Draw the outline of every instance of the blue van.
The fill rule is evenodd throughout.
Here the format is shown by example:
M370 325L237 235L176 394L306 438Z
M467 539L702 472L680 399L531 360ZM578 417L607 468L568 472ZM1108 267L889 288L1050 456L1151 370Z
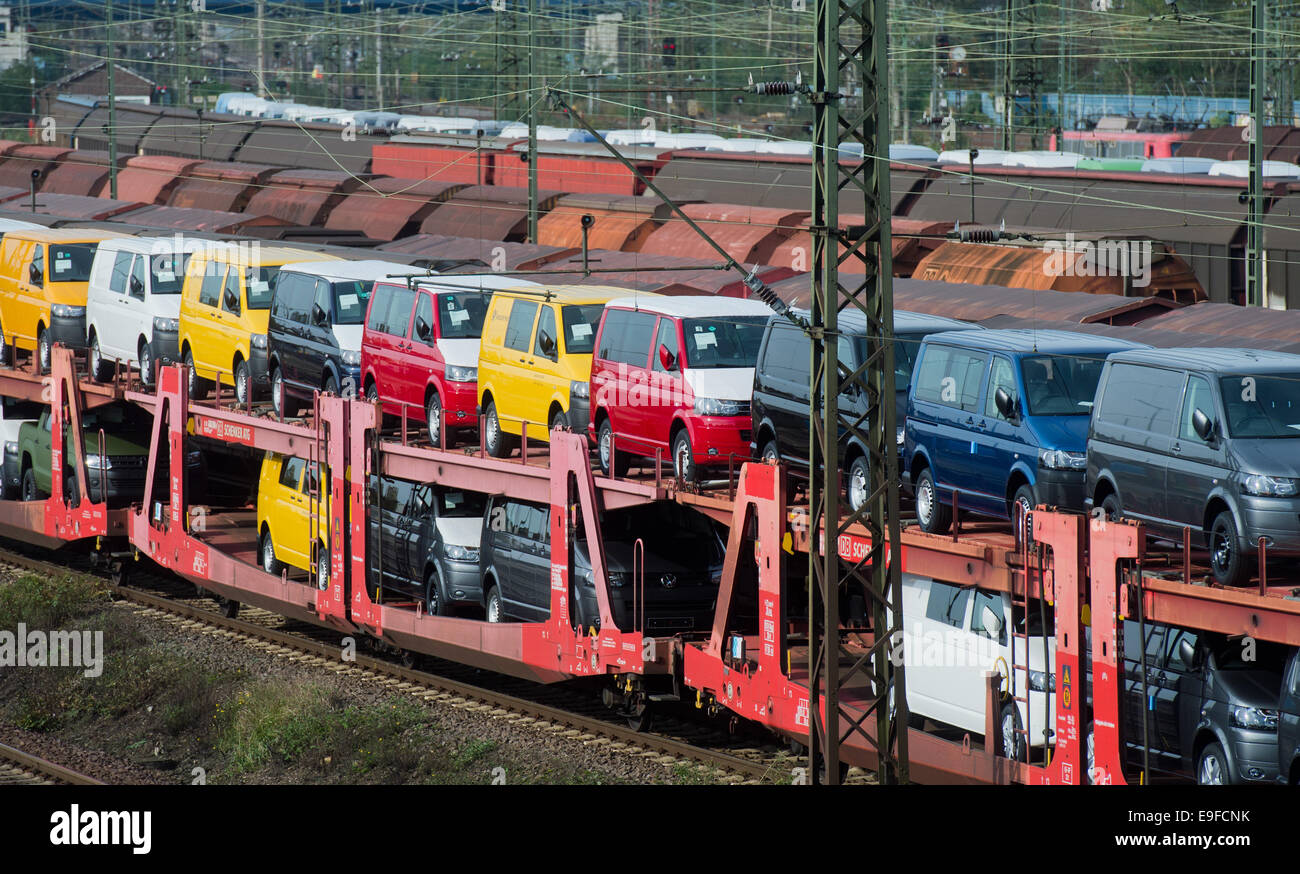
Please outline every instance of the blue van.
M1018 329L945 332L928 336L919 349L909 389L904 437L906 470L915 494L918 523L927 532L945 532L951 524L953 493L957 493L961 509L1009 520L1017 504L1027 511L1040 503L1074 510L1084 508L1085 452L1093 399L1107 354L1149 346L1077 332Z

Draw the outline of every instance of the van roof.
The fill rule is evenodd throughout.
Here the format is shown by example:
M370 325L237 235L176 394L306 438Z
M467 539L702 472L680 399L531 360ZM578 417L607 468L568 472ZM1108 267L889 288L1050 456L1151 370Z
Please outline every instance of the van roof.
M1091 334L1059 330L1002 329L978 331L964 330L939 333L927 338L927 342L941 341L945 344L987 350L1055 354L1097 354L1151 348L1143 344Z
M1112 360L1128 363L1150 364L1191 370L1206 373L1223 373L1230 374L1287 371L1300 371L1300 355L1278 351L1215 347L1186 347L1180 348L1146 349L1122 352L1115 355Z
M646 297L639 295L635 297L620 297L607 302L607 306L628 308L678 318L711 318L731 316L767 316L772 312L767 305L756 300L713 295L701 295Z
M524 290L540 288L540 284L514 276L504 276L490 273L476 274L448 274L430 273L426 275L421 270L418 285L435 293L443 291L471 290L490 291L512 289L520 289ZM406 286L406 282L400 279L384 280L385 284Z
M283 264L281 270L334 280L381 280L390 276L423 275L427 273L426 269L396 262L390 262L377 259L323 261L314 258L309 261Z
M8 231L4 234L6 239L18 239L44 243L97 243L108 239L129 238L129 235L113 231L82 228L40 228Z
M207 249L194 253L193 260L200 260L205 255L213 256L212 260L228 262L237 258L242 259L247 257L246 253L254 253L259 262L272 266L280 266L285 264L315 261L329 261L342 260L335 256L324 253L282 246L267 246L256 244L247 247L243 245L245 240L238 243L223 241L224 245L220 248Z
M946 317L903 310L894 310L894 334L925 334L958 331L984 332L981 326ZM867 330L866 317L859 311L846 309L839 314L839 330L864 337ZM772 321L776 323L790 323L782 316L773 314ZM806 309L793 310L804 318L810 318L810 311Z
M562 304L603 304L610 300L628 297L634 290L620 287L593 285L564 285L524 287L520 284L516 284L511 288L503 291L508 297L511 291L518 291L522 297L537 297L544 294ZM637 297L657 297L652 292L637 293Z

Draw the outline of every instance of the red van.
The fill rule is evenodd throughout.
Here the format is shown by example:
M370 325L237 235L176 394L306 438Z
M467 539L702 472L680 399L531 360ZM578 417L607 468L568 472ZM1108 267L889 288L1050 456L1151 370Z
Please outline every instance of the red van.
M675 475L692 482L703 468L726 466L733 455L736 463L750 459L750 408L756 359L770 310L758 301L710 296L620 298L606 303L597 337L591 376L589 430L598 447L600 468L605 473L625 474L631 455L653 457L658 449L673 460Z
M404 408L408 419L427 422L430 439L437 443L440 429L477 428L477 373L479 341L493 289L531 287L537 284L511 277L438 275L414 277L409 281L378 281L371 294L362 338L361 375L366 398L381 401L383 413L401 417Z

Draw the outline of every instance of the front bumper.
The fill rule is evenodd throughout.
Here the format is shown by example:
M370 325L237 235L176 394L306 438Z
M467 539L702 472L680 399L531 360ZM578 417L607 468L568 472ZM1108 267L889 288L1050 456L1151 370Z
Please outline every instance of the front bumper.
M17 487L21 485L20 456L15 452L11 452L6 448L3 458L3 482L6 487Z
M1241 783L1271 783L1276 781L1279 775L1278 748L1278 738L1276 733L1234 728L1228 739L1232 748L1232 759L1233 781Z
M730 462L738 466L752 458L751 441L752 417L747 414L740 416L694 416L687 420L688 428L691 438L695 465L702 466L726 465Z
M268 351L264 348L250 347L249 369L252 388L260 390L269 390L270 384Z
M567 421L570 428L574 433L582 434L590 439L589 431L590 413L590 398L581 398L570 395L570 407L567 414Z
M63 317L51 315L49 332L52 343L60 343L71 348L82 349L87 346L86 319L84 315L79 317Z
M447 427L466 427L477 428L477 382L455 382L444 379L442 386L443 417Z
M444 558L442 563L444 594L449 603L461 603L479 605L483 603L483 595L479 563L454 560Z
M155 329L149 344L150 352L154 360L166 364L180 363L179 340L179 333L175 331L162 331Z
M1271 553L1300 554L1300 498L1262 497L1243 495L1238 498L1238 509L1241 517L1243 541L1240 545L1243 554L1257 549L1260 537L1264 537L1267 550Z
M1071 510L1084 510L1086 470L1064 470L1045 468L1040 465L1036 472L1035 494L1040 504Z
M642 631L651 636L668 636L680 633L708 632L712 626L717 590L708 586L685 586L679 589L664 589L652 581L645 591L645 603ZM634 619L640 612L636 607L636 588L630 584L610 589L610 605L616 627L623 631L633 630ZM584 586L579 593L583 615L591 625L599 614L595 587Z

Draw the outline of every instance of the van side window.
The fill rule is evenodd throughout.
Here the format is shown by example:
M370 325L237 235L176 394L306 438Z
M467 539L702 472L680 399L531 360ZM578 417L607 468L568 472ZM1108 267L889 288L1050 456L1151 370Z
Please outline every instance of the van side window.
M412 338L432 346L436 345L437 339L433 330L433 310L431 296L427 293L421 293L418 298L415 311L415 318L412 328ZM422 338L419 333L422 324L427 332Z
M1001 414L996 405L996 393L998 388L1004 388L1014 398L1016 394L1016 386L1013 367L1009 360L1001 356L993 356L985 405L985 415L1006 421L1006 417Z
M44 255L44 246L37 244L33 251L32 265L39 273L41 277L31 283L38 287L44 287L44 274L45 270Z
M386 323L387 312L391 302L392 294L394 290L392 286L377 284L373 293L368 320L366 326L371 331L382 331L386 329L382 326Z
M315 283L315 290L312 313L314 314L314 307L319 307L325 315L328 324L332 315L332 294L331 287L328 281L321 279L317 279ZM309 318L309 323L314 320Z
M678 341L677 323L672 318L660 317L658 332L653 348L651 350L651 358L653 369L658 372L666 372L660 361L658 349L663 345L676 360L680 360L680 351Z
M811 340L799 330L791 326L777 324L772 327L768 340L762 370L770 378L797 383L806 391L810 380L811 358Z
M145 260L144 256L138 256L133 261L130 273L130 278L127 284L127 293L139 300L145 299L147 285L145 274Z
M414 299L414 293L406 289L392 288L386 315L376 329L397 337L406 337L408 331Z
M600 357L608 361L642 368L646 367L651 352L650 345L654 335L656 316L650 313L621 310L611 310L601 337L602 350ZM676 347L675 338L671 348Z
M966 606L970 596L971 590L932 580L930 587L926 614L928 619L946 624L956 628L964 628Z
M1167 663L1170 670L1181 673L1190 673L1193 669L1193 665L1185 661L1181 653L1181 642L1186 639L1195 649L1199 638L1197 632L1171 628L1169 635L1169 644L1167 648Z
M303 459L295 457L291 457L283 459L279 480L280 484L289 488L297 490L299 486L303 469L305 464Z
M541 314L537 324L537 330L534 345L534 354L556 360L559 353L556 332L556 323L554 307L544 305L541 309ZM543 334L550 338L552 351L550 355L543 351L542 338Z
M215 308L219 305L220 292L226 276L226 270L224 266L209 261L204 269L202 282L198 297L198 303Z
M916 399L973 412L977 407L986 357L982 354L936 344L927 346L923 351L915 392Z
M1178 401L1184 380L1183 373L1162 368L1113 363L1106 381L1098 419L1125 427L1143 430L1162 435L1170 435L1173 431Z
M384 511L395 513L401 513L407 506L413 487L413 483L403 480L384 478L382 484L381 506Z
M532 330L538 308L538 303L534 301L516 299L511 302L511 311L504 338L504 344L509 348L519 351L528 352L532 338Z
M128 252L117 252L110 274L109 287L110 291L121 294L126 292L128 277L131 271L131 263L134 256Z
M1208 380L1199 376L1193 375L1189 377L1185 394L1180 422L1179 438L1200 443L1205 443L1196 432L1192 422L1194 411L1199 409L1212 420L1216 418L1213 398Z
M222 293L222 310L239 316L241 312L240 291L238 273L233 269L227 273Z
M514 536L526 537L527 525L527 512L529 508L525 505L515 502L508 502L505 507L506 531Z
M999 617L1004 621L997 637L998 644L1005 644L1007 640L1006 619L1003 602L1000 595L985 592L977 590L970 622L970 630L975 633L987 638L994 639L989 629L985 628L983 613L985 607L989 608L995 616Z

